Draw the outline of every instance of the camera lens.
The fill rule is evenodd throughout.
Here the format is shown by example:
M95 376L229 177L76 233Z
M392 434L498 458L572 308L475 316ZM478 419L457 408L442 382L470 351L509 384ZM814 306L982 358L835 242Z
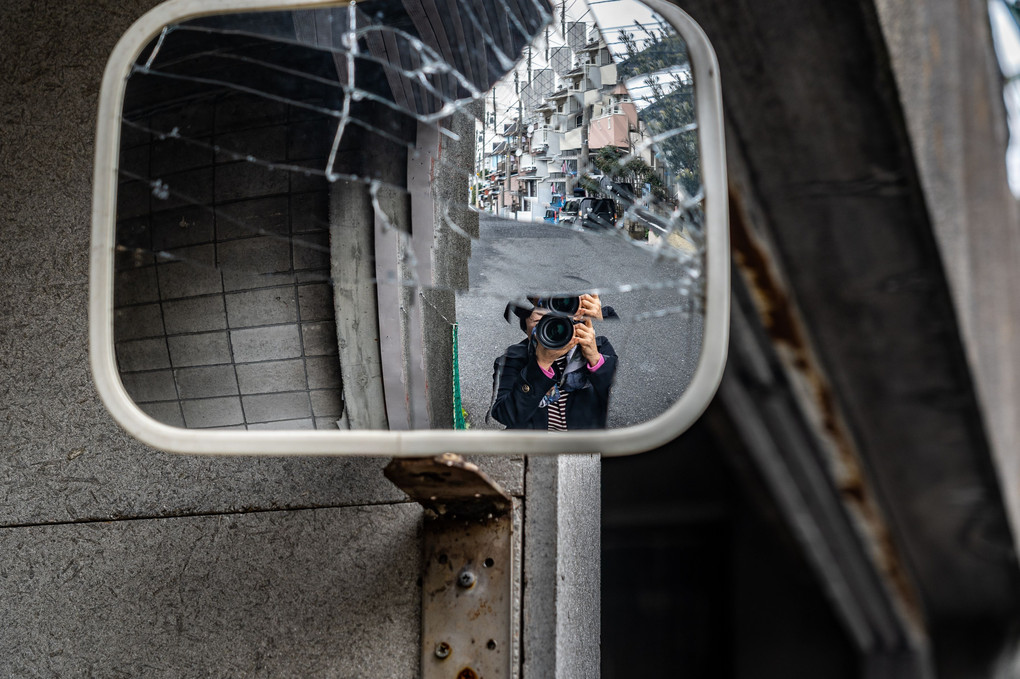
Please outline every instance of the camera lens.
M551 349L560 349L567 345L573 337L573 321L569 318L561 316L546 315L539 322L536 329L536 338L545 347Z
M548 308L553 311L564 314L571 315L576 314L579 309L580 303L579 297L554 297L549 299Z

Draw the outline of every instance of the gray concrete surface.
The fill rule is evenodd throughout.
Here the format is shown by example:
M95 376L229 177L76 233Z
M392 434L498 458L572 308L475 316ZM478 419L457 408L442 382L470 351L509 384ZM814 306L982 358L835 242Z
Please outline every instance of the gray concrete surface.
M1020 210L1008 187L1004 156L1009 136L997 62L993 54L987 3L896 2L881 0L875 3L889 49L919 172L965 342L968 359L983 408L1015 539L1020 542L1020 451L1020 348L1020 266Z
M915 582L929 618L1007 615L1017 598L1003 595L1015 587L1017 570L1005 506L997 487L1010 470L998 464L983 423L990 408L1013 418L1011 400L981 402L966 361L966 336L960 331L951 280L947 277L911 144L911 136L876 6L866 3L814 6L797 4L747 5L747 12L728 13L715 4L691 0L685 7L704 28L717 49L727 114L728 167L746 166L749 182L731 173L731 230L735 267L747 282L767 333L790 370L793 396L816 415L821 440L832 448L833 480L850 506L877 503L892 535L880 541L896 547L890 554ZM959 91L943 100L945 114L958 117L969 98ZM969 136L978 146L998 146L991 137ZM967 9L986 22L984 2ZM806 26L791 39L783 36L791 25ZM996 100L974 99L975 107L993 106ZM1015 230L1015 224L1001 220L994 228ZM967 163L966 159L948 155L946 163Z
M600 567L601 531L601 458L596 455L529 458L527 476L528 492L525 516L525 535L523 609L523 679L593 679L599 676L601 613L601 571Z
M421 512L417 504L220 515L0 529L0 630L0 676L120 677L411 677L417 674Z

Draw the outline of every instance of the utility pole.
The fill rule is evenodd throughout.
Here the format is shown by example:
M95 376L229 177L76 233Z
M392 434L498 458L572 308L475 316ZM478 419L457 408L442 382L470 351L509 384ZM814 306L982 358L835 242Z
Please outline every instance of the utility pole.
M498 200L495 201L494 212L498 217L500 213L500 207L505 204L507 192L509 191L509 166L507 150L508 146L504 140L504 189L500 191ZM498 125L498 112L496 94L496 88L493 88L492 94L493 108L493 126L494 138L499 136ZM498 175L499 164L498 155L496 158L496 170Z
M518 149L517 153L521 153L517 157L522 159L523 153L524 127L522 98L518 92L518 116L517 145ZM521 170L521 163L518 159L518 192L520 194L518 198L518 210L523 204L523 200ZM517 72L515 69L515 82L518 80ZM530 62L530 49L529 51L529 64Z
M588 129L590 124L591 106L582 103L581 147L578 162L578 183L588 171L589 159Z
M486 131L486 110L484 97L482 99L481 138L480 142L481 148L481 156L479 164L482 177L475 178L478 189L476 192L476 208L480 206L481 202L481 192L484 186L488 186L488 173L486 165L486 145L485 141ZM477 181L484 178L484 183Z

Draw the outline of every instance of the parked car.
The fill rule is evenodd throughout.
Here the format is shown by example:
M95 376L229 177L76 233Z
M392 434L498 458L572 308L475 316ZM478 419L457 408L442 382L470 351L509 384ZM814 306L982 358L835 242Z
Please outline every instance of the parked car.
M582 227L592 229L608 229L615 228L616 222L616 207L613 199L588 197L581 199L579 207L579 215Z
M577 222L580 206L580 201L576 200L567 200L564 204L560 211L559 218L559 222L572 224Z
M557 209L552 208L546 208L543 220L546 222L554 223L558 221Z

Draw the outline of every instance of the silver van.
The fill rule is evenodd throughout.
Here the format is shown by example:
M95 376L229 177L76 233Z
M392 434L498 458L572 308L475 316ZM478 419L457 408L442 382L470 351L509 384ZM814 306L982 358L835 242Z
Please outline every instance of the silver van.
M559 222L572 224L577 223L579 214L580 204L580 200L566 200L559 214Z

